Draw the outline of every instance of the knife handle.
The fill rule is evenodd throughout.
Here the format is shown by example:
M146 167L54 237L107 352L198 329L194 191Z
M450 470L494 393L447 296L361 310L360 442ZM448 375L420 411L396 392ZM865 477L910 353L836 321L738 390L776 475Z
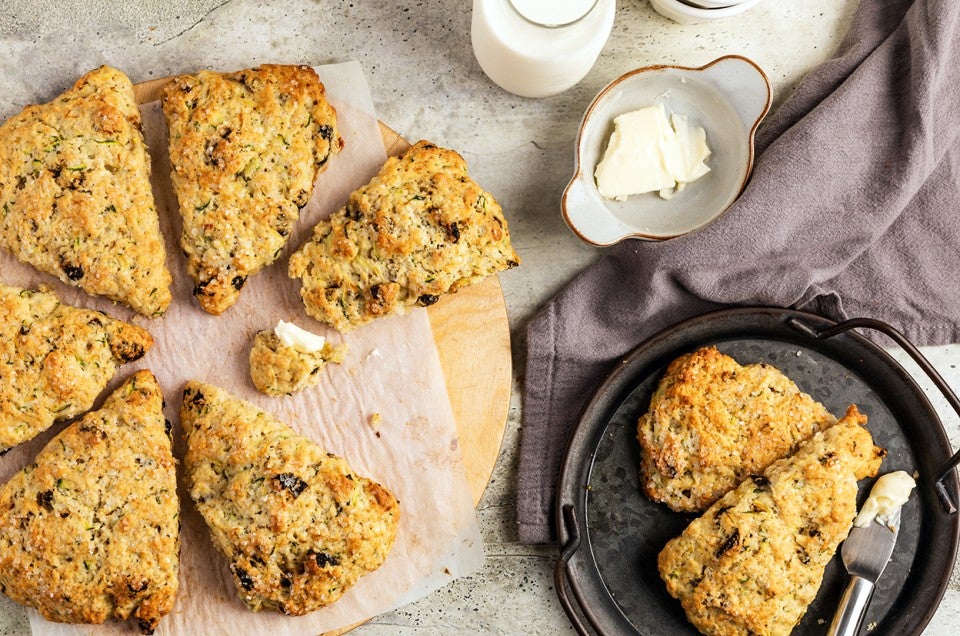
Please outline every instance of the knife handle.
M842 596L837 610L827 632L828 636L853 636L858 633L862 623L875 586L873 582L858 576L851 576Z

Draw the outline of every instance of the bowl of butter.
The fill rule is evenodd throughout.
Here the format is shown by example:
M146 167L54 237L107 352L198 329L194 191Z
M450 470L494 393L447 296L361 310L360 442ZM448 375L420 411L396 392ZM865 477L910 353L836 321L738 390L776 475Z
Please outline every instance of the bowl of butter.
M660 65L630 71L605 87L590 104L581 122L576 145L574 174L564 191L560 204L566 224L583 240L597 246L611 245L625 239L662 240L684 235L709 223L732 205L746 185L753 167L755 131L770 107L772 96L769 81L760 67L746 57L730 55L698 68Z

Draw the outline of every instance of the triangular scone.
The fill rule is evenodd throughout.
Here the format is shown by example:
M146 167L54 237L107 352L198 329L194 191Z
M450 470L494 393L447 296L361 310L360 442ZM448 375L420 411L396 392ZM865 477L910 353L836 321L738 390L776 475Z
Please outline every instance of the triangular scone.
M789 378L770 364L760 363L742 365L713 346L706 346L672 360L651 399L649 408L638 420L638 437L641 452L640 475L642 488L647 496L679 512L700 512L748 477L760 473L774 461L794 453L799 445L817 432L835 424L837 420L823 405L804 392Z
M277 260L302 207L309 201L316 176L343 145L337 130L335 111L325 99L325 89L314 70L305 66L266 65L228 74L207 71L174 79L163 91L162 108L168 124L171 177L184 224L180 243L187 257L187 271L195 283L194 294L204 310L217 316L235 303L247 278Z
M99 624L112 617L122 620L134 617L143 631L149 634L172 608L178 587L179 549L179 503L176 491L175 465L159 387L151 372L139 371L108 398L102 408L73 423L53 439L29 464L0 489L0 590L18 602L38 610L46 619L57 622Z
M141 129L141 120L130 80L117 69L102 67L83 76L72 88L48 104L30 106L0 126L0 244L22 261L91 293L122 302L147 317L162 315L171 301L171 276L165 265L165 251L149 180L150 163Z
M761 475L753 475L715 502L707 511L664 547L658 558L658 569L669 593L679 599L691 623L704 634L789 634L818 593L825 567L852 527L857 505L858 479L876 475L886 451L876 446L864 425L868 419L852 405L844 418L831 427L810 437L793 455L773 462Z
M121 364L138 359L153 345L153 338L144 329L110 317L98 311L77 308L62 304L52 292L25 290L0 283L0 453L32 438L59 420L71 418L90 409Z
M353 473L344 459L328 453L269 414L215 386L190 381L185 389L181 415L188 446L184 462L188 490L210 529L214 544L227 558L240 597L251 610L275 609L291 615L302 615L337 601L360 577L380 567L393 545L400 514L398 502L383 486Z
M351 194L345 207L315 226L312 238L290 257L289 276L302 279L301 296L309 315L342 331L367 323L377 317L401 312L409 305L427 306L437 301L439 296L476 282L489 275L518 265L520 260L511 245L508 227L500 205L468 176L465 160L457 153L421 140L400 156L389 158L375 178Z

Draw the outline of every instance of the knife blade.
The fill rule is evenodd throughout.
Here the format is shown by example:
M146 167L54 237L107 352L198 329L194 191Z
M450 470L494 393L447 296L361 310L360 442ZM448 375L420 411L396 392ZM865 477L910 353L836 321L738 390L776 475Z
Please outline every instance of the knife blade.
M900 523L900 508L889 515L885 523L875 518L867 527L853 527L841 548L841 557L850 578L828 632L828 636L851 636L858 633L861 626L875 586L891 556L895 546Z

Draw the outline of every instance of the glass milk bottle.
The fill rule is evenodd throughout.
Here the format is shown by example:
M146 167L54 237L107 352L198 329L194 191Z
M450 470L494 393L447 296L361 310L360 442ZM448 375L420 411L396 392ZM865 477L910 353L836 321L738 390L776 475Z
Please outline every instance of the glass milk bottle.
M476 59L487 76L504 89L523 97L544 97L560 93L578 83L592 67L611 31L615 13L615 0L474 0L472 19L471 38Z

